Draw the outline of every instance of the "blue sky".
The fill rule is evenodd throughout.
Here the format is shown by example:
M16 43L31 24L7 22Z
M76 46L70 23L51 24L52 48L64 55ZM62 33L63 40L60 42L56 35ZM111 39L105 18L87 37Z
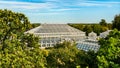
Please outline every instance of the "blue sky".
M120 0L0 0L0 9L8 9L12 10L16 12L20 12L25 14L27 16L31 23L99 23L101 19L105 19L106 21L110 23L113 19L116 14L120 14Z

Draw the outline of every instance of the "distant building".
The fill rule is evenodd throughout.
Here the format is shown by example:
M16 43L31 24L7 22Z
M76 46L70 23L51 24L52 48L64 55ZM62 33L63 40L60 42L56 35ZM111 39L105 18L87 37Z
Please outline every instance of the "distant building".
M79 43L78 41L77 48L85 51L91 51L92 50L96 52L99 50L100 46L97 41L91 40L87 40L89 39L83 41L79 41Z
M106 35L109 35L109 32L113 31L111 30L107 30L107 31L100 33L100 38L104 38L108 36Z
M28 33L33 34L38 37L40 38L40 42L39 40L41 47L51 47L55 46L57 43L62 43L63 41L67 41L74 42L74 40L77 44L77 48L82 50L87 51L92 50L96 52L99 50L100 46L98 43L97 37L98 39L98 37L96 33L92 32L88 34L88 38L85 34L86 33L82 31L74 28L66 24L41 24L41 25L26 32L24 33ZM104 32L100 34L100 37L105 37L108 33L109 31L105 32Z
M97 34L96 33L92 31L92 32L88 34L88 39L96 40L97 38Z
M92 50L96 52L99 50L100 46L98 43L97 36L98 38L97 34L92 31L92 32L88 34L88 38L83 41L78 41L77 44L77 48L85 51L89 51Z
M36 36L40 37L40 41L41 47L52 47L58 43L60 43L65 40L68 41L80 41L85 39L86 38L85 33L86 32L81 31L70 26L66 24L41 24L41 25L26 32L24 33L30 33L35 35Z
M92 50L96 52L99 50L100 46L98 43L97 37L98 38L97 34L93 32L92 32L88 34L88 39L87 39L83 41L78 41L77 44L77 48L82 50L87 51ZM103 38L107 37L108 34L109 36L109 32L113 30L108 30L99 34L101 35L98 37Z

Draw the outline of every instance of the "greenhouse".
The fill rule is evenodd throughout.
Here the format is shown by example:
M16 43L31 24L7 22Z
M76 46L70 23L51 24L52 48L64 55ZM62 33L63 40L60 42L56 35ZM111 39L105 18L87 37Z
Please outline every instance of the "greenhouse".
M90 50L97 52L99 50L100 46L98 43L97 37L98 38L97 34L92 31L92 32L89 33L87 39L86 39L82 41L77 41L77 48L81 50L88 51L92 51Z
M106 35L110 35L108 34L113 30L107 30L107 31L100 33L100 38L106 38L108 36Z
M60 43L64 41L71 41L71 42L84 40L86 38L85 33L86 32L81 31L70 26L66 24L41 24L41 25L26 32L24 33L29 33L33 34L38 37L40 37L40 41L41 47L52 47L58 43Z
M87 40L77 42L77 48L81 50L88 51L92 51L90 50L97 52L99 50L100 46L99 44L98 46L98 41L92 40L85 39Z

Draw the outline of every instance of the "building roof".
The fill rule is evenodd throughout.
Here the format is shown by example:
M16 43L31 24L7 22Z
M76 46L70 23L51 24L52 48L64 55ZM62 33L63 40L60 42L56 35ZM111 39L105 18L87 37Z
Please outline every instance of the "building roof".
M70 26L66 24L41 24L41 25L26 32L33 33L57 33L70 32L74 32L72 33L77 32L84 32L82 31L81 31Z
M107 31L100 33L100 37L103 38L107 37L108 34L109 36L109 33L113 30L107 30Z
M97 35L96 33L92 31L93 32L91 32L87 35L90 37L98 36Z
M77 48L82 50L87 51L92 50L96 52L99 50L100 46L97 41L89 40L83 40L85 41L81 41L77 42Z

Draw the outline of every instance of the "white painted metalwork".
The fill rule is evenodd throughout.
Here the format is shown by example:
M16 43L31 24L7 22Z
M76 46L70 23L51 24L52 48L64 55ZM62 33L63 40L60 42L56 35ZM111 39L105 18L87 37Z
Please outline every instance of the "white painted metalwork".
M107 30L107 31L100 33L100 38L104 38L108 36L106 35L109 35L109 32L113 31L111 30Z
M98 40L94 41L96 40L87 40L89 39L86 40L77 42L77 48L85 51L89 51L92 50L96 52L99 50L100 46L97 41Z
M38 37L40 37L40 41L41 47L52 47L58 43L60 43L64 40L78 41L82 40L86 38L85 33L86 32L81 31L70 26L66 24L41 24L41 25L26 32L24 33L29 33L33 34Z

